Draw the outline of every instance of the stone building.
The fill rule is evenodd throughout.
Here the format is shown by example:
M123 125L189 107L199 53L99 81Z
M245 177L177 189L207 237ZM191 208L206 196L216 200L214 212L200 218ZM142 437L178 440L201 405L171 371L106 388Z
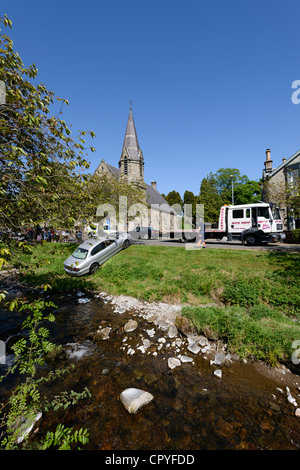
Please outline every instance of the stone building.
M106 174L111 178L115 178L136 186L144 192L144 199L148 212L148 222L147 226L151 226L162 234L169 232L177 227L178 215L157 190L157 181L152 181L150 185L144 182L144 159L142 151L139 144L131 107L130 108L128 119L121 154L119 161L119 168L112 166L103 159L94 173L99 175Z
M283 211L284 219L284 229L289 230L297 228L300 228L300 221L299 214L289 207L287 200L287 190L292 193L298 191L299 191L300 167L300 151L298 151L293 155L287 159L283 157L281 164L277 167L273 169L273 162L271 159L271 153L270 149L266 149L266 159L264 165L265 167L262 174L263 186L263 200L267 202L272 202L278 204Z

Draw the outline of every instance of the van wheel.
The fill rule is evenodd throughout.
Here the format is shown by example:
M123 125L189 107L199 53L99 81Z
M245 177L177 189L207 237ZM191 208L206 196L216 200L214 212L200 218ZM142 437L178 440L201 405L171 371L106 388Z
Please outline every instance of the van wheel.
M90 267L90 274L95 274L95 273L98 269L99 268L99 264L97 263L93 263Z
M130 240L126 239L123 243L123 249L125 249L129 247L131 243L130 244Z
M247 245L252 246L256 245L257 243L257 237L253 234L251 234L247 236L245 240L247 244Z

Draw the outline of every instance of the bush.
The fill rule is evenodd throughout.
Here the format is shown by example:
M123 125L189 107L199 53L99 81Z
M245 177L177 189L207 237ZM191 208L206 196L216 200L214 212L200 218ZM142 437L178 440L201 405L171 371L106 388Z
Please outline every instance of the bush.
M278 361L290 358L292 353L292 344L295 339L300 338L300 326L264 305L257 305L250 309L250 314L243 308L234 306L223 308L208 307L204 308L186 307L182 309L183 316L187 317L192 325L197 329L199 333L206 334L207 331L213 332L215 336L226 340L229 351L238 353L242 357L254 357L257 359L263 360L274 366Z
M292 242L295 243L300 243L300 229L293 229L295 230L291 230L292 236Z
M226 281L225 286L222 296L224 302L230 304L244 306L252 306L258 303L260 295L260 279L246 279L248 280Z

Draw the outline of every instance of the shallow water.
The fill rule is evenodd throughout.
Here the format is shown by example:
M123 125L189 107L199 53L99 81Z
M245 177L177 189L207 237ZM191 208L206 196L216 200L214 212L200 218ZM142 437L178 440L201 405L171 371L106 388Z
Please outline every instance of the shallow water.
M287 401L285 386L291 374L287 372L273 377L270 370L262 367L263 372L254 364L235 361L219 366L211 365L208 356L202 353L195 355L187 351L187 339L181 336L182 346L171 346L175 338L169 339L166 333L155 324L146 320L139 311L127 311L121 314L116 312L113 306L100 298L94 298L90 295L78 296L76 292L56 296L54 300L58 306L55 312L56 321L54 325L47 325L51 331L52 340L64 346L65 355L55 361L55 367L64 367L72 362L76 368L58 383L54 383L43 391L50 396L62 390L72 390L81 391L86 385L92 396L64 411L50 412L42 418L37 435L42 437L46 431L54 429L60 421L69 426L89 428L90 440L84 449L137 450L272 449L300 449L300 418L295 417L295 407ZM155 398L134 415L129 414L120 400L120 393L131 386L150 392ZM22 317L0 309L0 339L5 340L9 337L18 334ZM182 353L193 358L193 363L184 363L172 370L168 366L168 358ZM109 339L97 342L92 339L99 326L112 328ZM129 319L135 319L138 323L137 329L129 333L124 332L124 326ZM151 346L144 353L137 348L145 338L151 340ZM9 392L10 385L1 385L0 400ZM300 402L299 391L291 386L291 393ZM222 379L213 375L216 369L222 369ZM154 336L149 336L146 330L154 329ZM167 338L165 343L158 342L160 338ZM46 367L50 369L54 365L49 362ZM131 347L135 354L127 354Z

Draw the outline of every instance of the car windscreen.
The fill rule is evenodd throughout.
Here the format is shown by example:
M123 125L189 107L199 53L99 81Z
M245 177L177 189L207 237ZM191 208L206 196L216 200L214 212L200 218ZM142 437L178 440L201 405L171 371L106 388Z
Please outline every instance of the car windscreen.
M85 259L87 257L88 251L87 249L82 248L78 247L72 255L74 257L78 259Z

